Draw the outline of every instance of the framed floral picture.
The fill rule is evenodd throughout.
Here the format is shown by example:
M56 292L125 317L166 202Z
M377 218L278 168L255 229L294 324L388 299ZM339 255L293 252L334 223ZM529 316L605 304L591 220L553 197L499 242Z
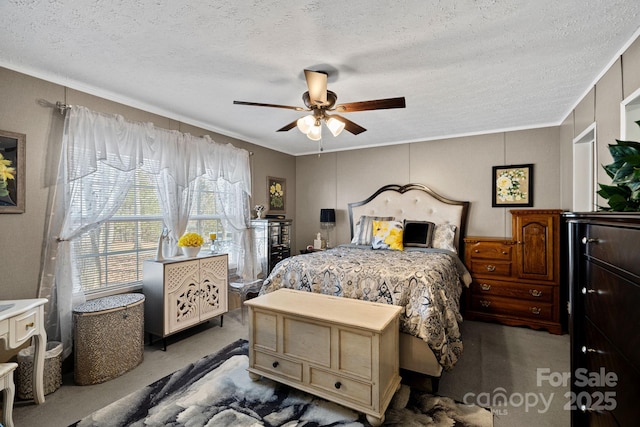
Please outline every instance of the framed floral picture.
M283 178L267 177L267 189L268 211L271 213L284 213L286 205L286 180Z
M0 213L25 213L25 170L26 136L23 134L0 130Z
M492 169L492 207L529 207L533 206L533 164L525 164L523 165L495 166Z

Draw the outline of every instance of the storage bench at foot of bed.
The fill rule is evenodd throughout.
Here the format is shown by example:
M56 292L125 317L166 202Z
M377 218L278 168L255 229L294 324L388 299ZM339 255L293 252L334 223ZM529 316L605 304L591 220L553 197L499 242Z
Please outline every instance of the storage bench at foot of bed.
M249 309L249 373L254 380L263 376L367 414L368 421L375 426L383 423L386 409L395 393L400 388L399 363L399 319L400 307L286 289L281 289L245 302Z

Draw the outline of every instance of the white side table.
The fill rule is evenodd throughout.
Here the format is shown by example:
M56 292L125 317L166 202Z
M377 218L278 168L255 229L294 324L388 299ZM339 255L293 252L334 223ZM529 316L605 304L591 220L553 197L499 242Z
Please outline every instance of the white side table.
M0 341L4 341L5 349L16 349L27 341L32 338L35 346L33 378L34 401L37 405L45 402L43 377L44 371L44 365L47 337L44 324L44 305L48 300L43 298L35 299L5 300L0 301Z
M229 293L234 293L239 295L241 308L241 319L243 326L245 323L245 312L246 308L244 305L246 298L249 293L258 293L263 283L263 279L238 279L240 280L230 281L229 284Z

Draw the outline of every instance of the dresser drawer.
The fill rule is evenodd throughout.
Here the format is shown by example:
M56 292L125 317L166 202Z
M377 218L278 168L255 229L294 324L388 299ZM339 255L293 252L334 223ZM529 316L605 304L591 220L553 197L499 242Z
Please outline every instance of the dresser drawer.
M488 279L484 280L480 279L475 279L470 287L470 292L474 295L498 296L512 298L550 303L553 302L553 297L554 287L545 285L535 284L525 284L509 282L502 282Z
M590 225L586 230L586 234L587 244L583 238L581 243L585 249L587 255L627 271L639 277L640 277L640 264L638 261L638 253L640 253L640 229L636 229L617 227L610 227L598 225Z
M621 426L636 425L640 415L640 407L635 399L628 397L640 395L640 376L637 370L630 366L627 360L618 353L605 336L601 334L588 319L584 325L584 344L578 346L579 357L584 362L580 365L584 367L581 371L576 371L572 381L579 381L586 382L585 376L596 378L594 374L598 373L598 378L602 378L602 368L607 373L614 373L617 377L617 384L612 387L605 384L599 384L595 387L585 386L576 390L583 390L593 397L596 392L615 392L616 407L610 411Z
M492 276L501 277L510 277L512 274L512 263L489 260L471 260L468 267L470 271L473 275L494 277Z
M474 260L477 259L486 259L508 261L512 261L513 245L504 243L503 241L479 241L477 242L471 242L467 243L468 247L467 249L469 258Z
M17 316L10 318L10 323L9 327L12 332L10 336L11 341L10 345L13 347L20 345L35 334L37 330L39 308L35 308L27 311Z
M300 382L302 379L302 363L291 361L275 355L258 351L254 351L254 367L263 371L272 373L290 379Z
M353 380L322 369L310 367L310 385L314 387L330 393L342 400L351 400L360 404L370 407L372 406L372 387L370 383Z
M471 295L471 309L475 311L490 314L513 316L530 319L549 321L553 320L553 305L548 303L510 299L486 295Z
M640 335L637 330L640 323L640 312L637 305L640 300L640 286L628 281L621 277L594 263L587 262L587 269L586 286L581 290L584 303L585 314L609 339L636 368L640 371ZM615 316L610 315L615 312Z

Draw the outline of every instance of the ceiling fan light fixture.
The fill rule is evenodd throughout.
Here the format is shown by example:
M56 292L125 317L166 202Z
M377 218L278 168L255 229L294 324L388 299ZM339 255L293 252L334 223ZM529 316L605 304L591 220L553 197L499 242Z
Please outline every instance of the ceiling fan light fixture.
M336 137L343 131L345 127L345 123L342 121L334 117L330 117L326 120L326 124L329 129L334 137Z
M321 137L322 129L320 125L313 125L307 134L308 138L314 141L317 141L321 139Z
M315 125L315 117L312 115L307 115L297 120L297 126L300 131L305 134L308 134L313 126Z

